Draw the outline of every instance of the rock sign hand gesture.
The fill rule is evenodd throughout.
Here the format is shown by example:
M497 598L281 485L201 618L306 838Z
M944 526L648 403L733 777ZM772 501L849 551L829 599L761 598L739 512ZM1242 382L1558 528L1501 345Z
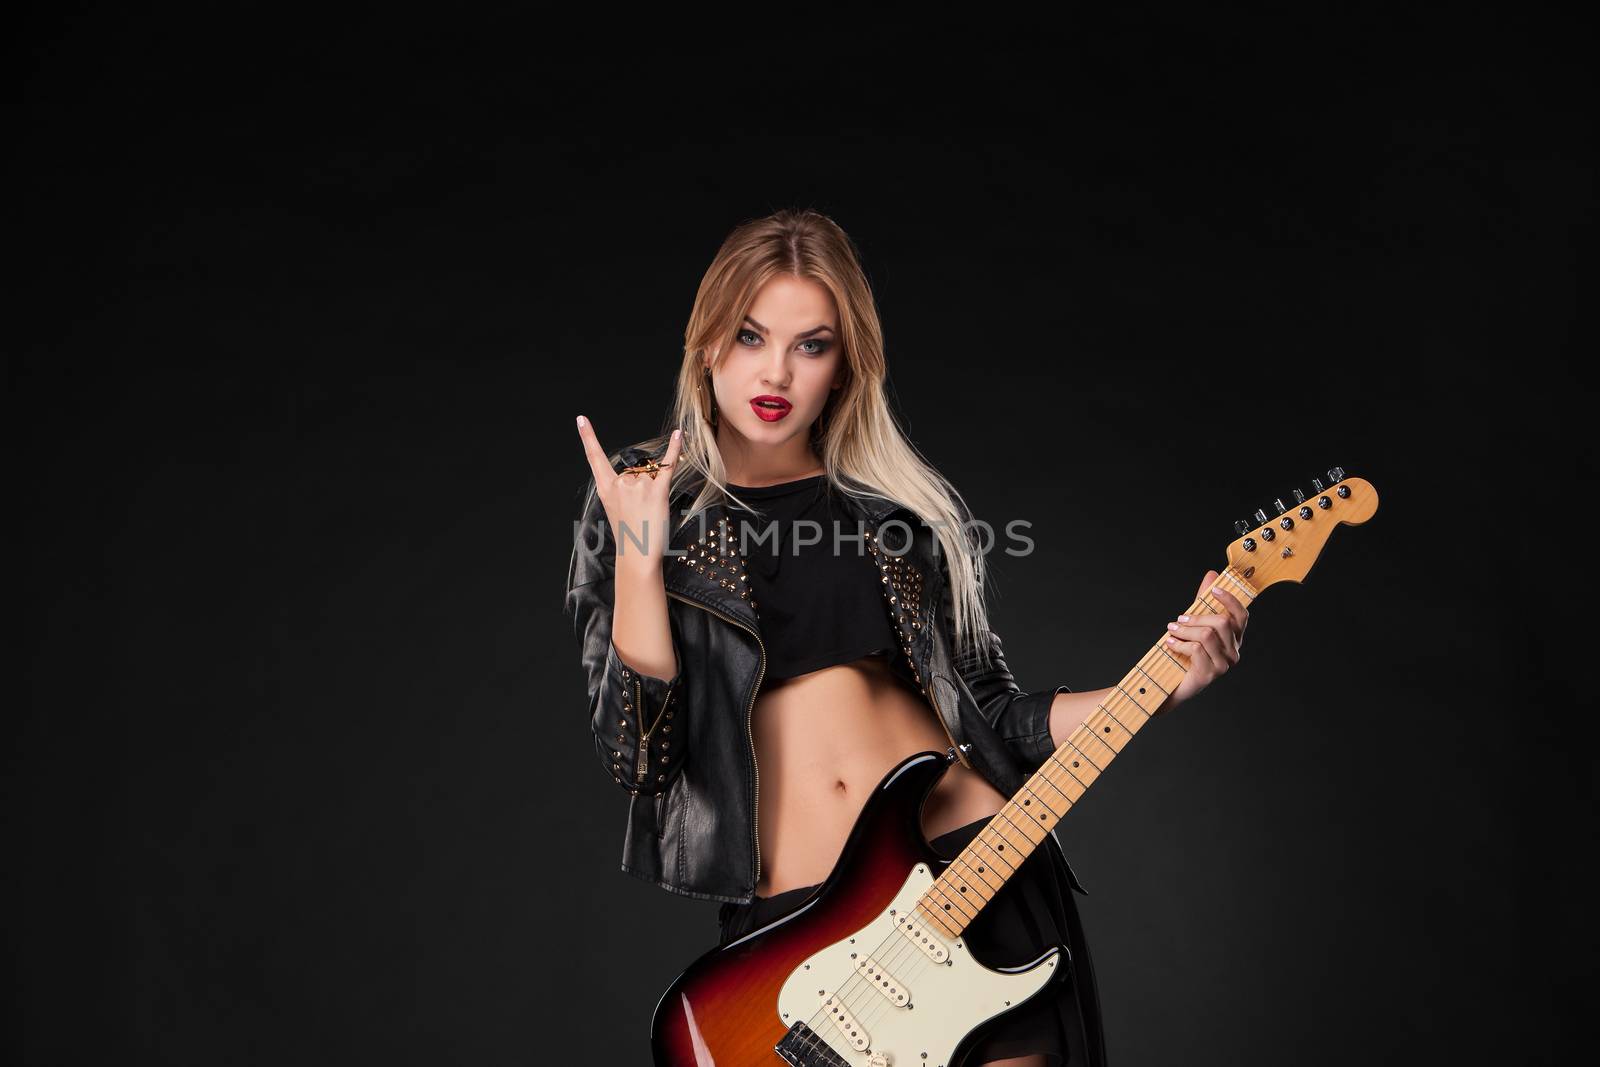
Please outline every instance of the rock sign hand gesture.
M616 540L617 565L623 568L625 559L630 564L647 567L660 566L670 534L668 504L671 480L681 451L682 430L674 430L662 459L656 463L615 472L588 419L580 415L577 419L577 427L594 478L596 491Z

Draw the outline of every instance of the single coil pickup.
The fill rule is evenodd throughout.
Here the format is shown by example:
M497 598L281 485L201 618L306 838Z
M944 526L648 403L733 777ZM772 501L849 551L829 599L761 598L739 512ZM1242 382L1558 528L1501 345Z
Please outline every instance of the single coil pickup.
M874 988L894 1005L904 1007L909 1001L909 994L903 985L878 964L872 956L859 958L855 964L855 969L861 976L871 982Z
M916 945L934 962L943 964L950 958L950 950L928 924L917 918L913 912L905 912L896 917L896 928Z
M849 1044L857 1051L865 1051L869 1044L869 1039L864 1029L836 995L831 995L824 1001L823 1008L834 1025Z

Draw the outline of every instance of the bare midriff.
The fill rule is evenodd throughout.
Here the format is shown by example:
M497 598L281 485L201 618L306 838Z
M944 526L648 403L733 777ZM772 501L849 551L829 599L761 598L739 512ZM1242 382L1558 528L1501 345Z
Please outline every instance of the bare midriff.
M755 892L763 897L822 882L832 870L868 797L888 771L909 755L925 750L945 752L951 744L927 699L892 673L882 656L870 656L764 686L754 706L753 731L760 776L758 827L763 868ZM949 767L923 807L922 829L928 840L999 811L1006 799L978 774L957 762Z

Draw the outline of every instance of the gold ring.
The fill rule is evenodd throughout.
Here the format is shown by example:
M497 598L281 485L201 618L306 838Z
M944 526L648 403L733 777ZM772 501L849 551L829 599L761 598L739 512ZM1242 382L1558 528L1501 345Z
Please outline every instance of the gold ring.
M648 474L654 481L660 471L672 467L671 463L659 463L652 459L644 465L626 467L619 474Z

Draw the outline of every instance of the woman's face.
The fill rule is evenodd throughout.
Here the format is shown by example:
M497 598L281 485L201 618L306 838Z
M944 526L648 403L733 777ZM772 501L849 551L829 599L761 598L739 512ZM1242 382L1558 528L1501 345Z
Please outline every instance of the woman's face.
M818 282L782 274L768 281L758 292L731 345L713 368L714 392L719 411L719 434L731 430L755 447L777 447L798 439L803 443L832 391L842 382L843 363L838 336L837 311L831 293Z

